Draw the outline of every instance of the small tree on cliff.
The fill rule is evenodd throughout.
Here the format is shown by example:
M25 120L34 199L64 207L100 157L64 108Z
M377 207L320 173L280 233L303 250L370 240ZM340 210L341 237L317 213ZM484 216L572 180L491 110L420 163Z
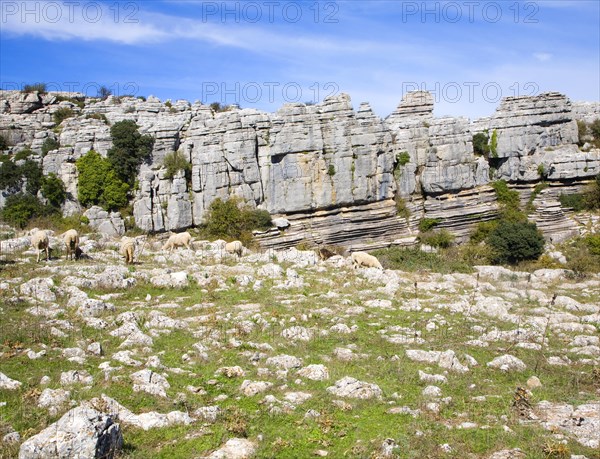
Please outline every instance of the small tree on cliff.
M47 200L50 207L54 209L59 209L64 202L66 197L66 192L64 184L60 178L54 173L50 173L48 176L44 177L42 182L41 189L43 195Z
M151 155L154 139L148 135L140 135L137 124L131 120L125 120L115 123L111 128L111 135L113 142L113 147L108 150L107 156L110 163L117 176L122 182L133 185L140 165Z

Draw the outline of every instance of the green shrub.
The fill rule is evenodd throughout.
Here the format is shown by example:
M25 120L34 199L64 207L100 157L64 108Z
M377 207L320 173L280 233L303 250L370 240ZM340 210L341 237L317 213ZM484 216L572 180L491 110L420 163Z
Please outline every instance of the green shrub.
M419 230L422 234L423 233L427 232L436 226L441 222L441 219L437 218L423 218L419 223Z
M453 247L449 250L456 250L458 258L462 260L470 266L481 265L487 265L492 262L493 254L492 249L487 244L483 243L474 244L474 242Z
M327 174L330 176L334 176L336 172L335 170L335 166L332 164L331 163L328 167Z
M582 238L577 238L566 243L560 249L567 259L567 268L573 270L577 276L584 276L588 274L595 274L600 272L600 234L595 233Z
M105 114L99 113L95 113L91 114L87 114L85 118L88 119L94 119L102 121L106 124L110 124L109 123L108 119Z
M584 195L579 193L570 194L566 195L562 194L558 197L562 207L574 209L572 210L576 211L581 211L585 209L586 205Z
M410 211L407 206L405 201L401 196L397 195L395 197L395 201L397 213L398 217L408 219L411 215Z
M585 143L585 138L587 137L588 133L588 126L586 122L582 120L577 120L578 134L578 143L579 147L582 147Z
M29 148L24 148L24 149L15 154L14 159L15 161L26 160L29 156L33 155L33 151Z
M234 105L230 105L222 104L219 102L213 102L209 105L214 114L215 113L231 111L234 107Z
M493 257L493 261L497 263L509 263L514 264L524 260L536 260L543 253L544 247L544 239L534 223L501 220L496 227L490 234L486 241L494 251Z
M268 211L261 209L255 209L244 207L241 211L241 219L245 228L250 231L255 230L263 231L267 230L272 227L272 219L270 214Z
M24 164L20 168L20 172L22 177L26 179L26 191L31 194L35 195L40 190L42 183L44 177L43 176L41 165L35 161L31 160L26 160Z
M409 163L411 158L410 159L410 155L407 151L403 151L398 154L396 158L398 167L399 166L403 166Z
M85 107L85 100L80 98L57 95L56 98L56 102L60 102L65 101L69 102L77 106L82 109Z
M474 135L472 140L473 144L473 150L476 155L488 157L490 152L489 139L488 131L487 130L482 133L478 133Z
M578 144L581 148L586 142L592 144L596 148L600 148L600 118L599 118L590 123L586 123L585 121L577 120L578 132L578 138L579 136Z
M174 176L178 171L183 170L187 174L191 169L191 165L183 153L179 151L175 151L167 154L164 159L163 165L166 169L165 177L172 180Z
M113 143L113 147L108 150L107 157L120 180L130 185L134 183L139 167L150 155L152 151L154 140L150 135L140 135L137 124L131 120L125 120L115 123L110 130Z
M45 215L46 210L41 202L34 195L22 193L18 193L8 197L5 203L5 207L1 210L2 219L12 225L23 229L33 217Z
M4 135L0 135L0 151L3 151L8 149L9 145L8 141Z
M48 203L52 208L59 209L64 202L66 198L66 192L64 184L61 179L54 174L55 173L51 173L45 177L42 182L41 189L43 196L47 199Z
M445 229L435 230L426 232L419 235L419 241L424 244L428 245L432 247L441 248L447 248L451 246L455 239L455 237L452 233Z
M537 184L536 184L528 201L526 207L526 212L531 213L535 212L535 208L533 204L533 202L541 192L549 187L548 183L544 181L541 182Z
M53 114L53 118L54 122L56 125L60 125L64 120L74 116L75 114L73 110L71 108L67 107L61 107Z
M108 210L117 210L127 205L128 201L128 193L130 188L128 184L120 180L115 171L113 170L109 170L106 176L104 189L102 194L101 205Z
M490 151L492 158L498 158L498 154L497 150L498 140L497 130L493 130L490 143Z
M496 194L497 200L500 205L500 218L504 220L517 221L526 221L527 217L520 209L520 201L518 192L510 189L505 181L499 180L492 184Z
M45 93L47 92L45 83L36 83L32 84L28 84L24 85L23 90L24 93L30 93L34 92Z
M590 253L597 256L600 256L600 234L593 234L587 236L583 238L583 242L586 244L589 249Z
M492 186L494 188L498 202L508 207L518 208L520 203L519 198L519 193L516 191L510 189L507 184L504 180L500 180L493 183Z
M236 198L232 198L225 201L218 198L210 204L205 220L205 229L210 237L229 239L238 239L248 246L252 239L252 230L264 230L271 227L271 219L270 215L267 211L249 208L245 206L241 206L240 200Z
M20 187L22 177L20 168L12 161L8 160L1 163L0 166L0 189L4 189L13 190Z
M480 243L484 241L488 238L492 231L494 231L499 222L498 220L493 220L489 221L479 222L476 227L474 231L470 236L470 242L476 244Z
M539 174L540 178L545 179L547 178L548 171L546 169L544 164L539 164L537 168L538 176Z
M91 150L76 161L76 166L79 174L78 185L78 199L83 206L89 206L98 204L101 200L105 179L109 169L109 164L100 154L93 150Z
M44 141L41 148L42 154L44 158L50 151L58 149L60 147L59 142L55 139L51 137L47 137Z
M595 178L593 182L587 187L584 193L584 200L586 208L591 210L600 208L600 173Z
M87 206L96 205L100 205L109 210L116 210L127 204L127 197L129 189L129 185L121 180L113 169L109 161L93 150L90 150L87 154L77 160L76 165L79 173L78 192L78 198L82 205Z
M595 141L600 141L600 118L596 118L589 126L589 129L592 136Z

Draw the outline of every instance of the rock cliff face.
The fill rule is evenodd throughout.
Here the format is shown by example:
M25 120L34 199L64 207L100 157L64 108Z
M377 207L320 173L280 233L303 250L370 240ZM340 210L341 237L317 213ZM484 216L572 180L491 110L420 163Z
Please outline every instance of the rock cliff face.
M581 185L600 172L600 150L580 151L576 119L590 121L600 114L597 103L572 104L563 94L548 93L533 97L505 98L492 116L471 123L465 118L433 118L433 99L429 93L420 91L407 94L394 112L384 120L374 115L367 102L354 111L349 96L341 94L316 105L288 104L273 114L238 108L215 114L209 106L183 101L164 103L152 96L146 100L130 98L87 99L77 94L0 92L0 133L9 141L13 153L27 146L38 154L46 137L58 139L61 147L40 158L44 173L56 172L65 183L71 199L65 204L64 213L82 212L77 200L77 171L74 162L92 148L104 156L111 145L110 124L130 118L156 139L151 161L141 167L133 207L135 222L142 230L157 232L184 228L202 223L207 208L214 199L236 196L252 206L263 208L275 216L285 216L292 224L284 230L274 230L258 236L263 246L291 246L303 241L359 247L388 245L416 234L418 222L423 216L441 219L441 225L463 238L478 221L494 218L498 207L489 181L503 179L516 186L534 184L544 178L555 187ZM162 166L165 155L179 149L191 163L191 181L181 172L168 179ZM473 154L473 134L487 132L493 146L488 158ZM548 212L561 212L556 192L543 201L545 230L551 236L554 230ZM59 108L71 108L75 114L56 128L52 116ZM564 224L555 225L556 233L565 233ZM402 206L411 212L398 215Z

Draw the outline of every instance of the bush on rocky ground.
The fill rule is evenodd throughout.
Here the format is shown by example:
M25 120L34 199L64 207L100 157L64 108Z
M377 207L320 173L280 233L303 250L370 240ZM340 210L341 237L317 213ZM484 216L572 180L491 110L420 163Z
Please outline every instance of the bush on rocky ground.
M219 198L212 202L207 213L203 229L209 237L231 240L237 239L246 245L252 243L252 230L265 230L271 227L271 216L267 211L258 209L253 209L243 205L239 199L234 198L224 201Z

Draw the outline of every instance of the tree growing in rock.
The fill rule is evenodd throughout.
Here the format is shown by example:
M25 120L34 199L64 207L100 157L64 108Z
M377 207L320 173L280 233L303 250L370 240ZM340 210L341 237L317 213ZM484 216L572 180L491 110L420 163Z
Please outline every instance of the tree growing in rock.
M107 156L110 163L117 176L122 182L133 185L140 165L149 157L152 151L154 140L150 135L140 135L137 124L131 120L125 120L116 123L112 126L110 131L113 142L113 147L108 150Z
M55 209L59 209L64 202L66 197L66 192L64 184L60 178L54 173L50 173L48 176L44 177L42 182L41 189L43 195L47 200L49 206Z
M490 152L489 140L489 136L487 131L483 131L485 132L475 134L473 137L473 149L475 154L481 156L488 157Z
M78 199L83 206L100 205L109 210L116 210L126 205L128 192L130 188L128 184L123 181L119 178L110 161L104 158L94 150L90 150L87 154L77 160L76 165L79 173L78 192Z

